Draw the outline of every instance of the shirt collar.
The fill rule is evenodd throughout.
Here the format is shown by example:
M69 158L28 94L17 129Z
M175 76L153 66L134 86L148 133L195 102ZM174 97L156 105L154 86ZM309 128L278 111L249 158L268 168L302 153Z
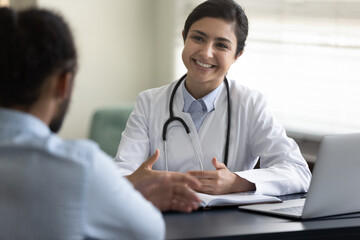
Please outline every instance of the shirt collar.
M209 112L213 111L215 108L215 107L214 103L219 93L222 88L223 84L220 84L218 87L202 98L196 100L188 91L185 86L185 81L182 82L182 91L184 99L184 106L183 110L184 112L188 112L191 104L192 104L193 101L202 100L206 107L206 111Z
M50 134L51 134L51 132L49 128L46 124L36 117L30 114L23 112L11 109L4 108L0 108L0 122L4 124L6 123L7 130L11 130L8 128L16 129L20 129L24 131L33 132L37 134L37 135L46 136ZM1 130L1 125L0 128Z

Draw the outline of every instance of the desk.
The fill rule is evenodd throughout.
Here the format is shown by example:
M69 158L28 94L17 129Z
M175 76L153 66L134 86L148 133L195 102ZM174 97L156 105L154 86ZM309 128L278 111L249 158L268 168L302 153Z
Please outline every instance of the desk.
M360 214L349 215L345 217L329 219L300 221L248 212L238 210L237 208L218 208L220 209L202 210L187 214L174 212L164 213L164 217L166 224L166 239L261 239L322 239L326 240L333 239L360 239Z

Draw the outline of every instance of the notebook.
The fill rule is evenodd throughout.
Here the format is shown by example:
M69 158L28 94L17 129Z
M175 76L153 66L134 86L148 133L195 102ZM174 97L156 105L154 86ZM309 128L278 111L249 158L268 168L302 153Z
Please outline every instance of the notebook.
M322 140L317 159L313 170L313 174L309 190L306 199L299 199L284 201L282 203L253 205L247 206L240 206L239 209L283 216L293 218L304 219L324 217L351 213L360 212L360 193L359 189L360 179L360 133L342 134L325 136Z
M248 192L234 193L222 195L212 195L196 192L197 196L201 199L201 202L200 207L208 208L211 207L230 206L234 206L250 204L267 203L271 202L273 203L282 201L279 198L271 196L262 195L256 194L252 192Z

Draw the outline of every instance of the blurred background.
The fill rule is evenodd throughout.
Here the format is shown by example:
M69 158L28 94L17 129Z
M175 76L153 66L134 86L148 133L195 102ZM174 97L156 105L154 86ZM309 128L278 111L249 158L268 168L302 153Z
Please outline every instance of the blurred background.
M236 0L244 8L249 19L250 29L245 52L232 67L228 76L252 88L259 90L267 96L275 115L285 126L289 135L295 138L300 145L304 154L316 152L319 141L325 134L353 132L360 132L360 0ZM74 34L79 52L79 68L71 107L60 134L63 138L87 138L93 113L98 108L134 102L139 92L149 88L161 86L177 79L186 72L181 59L181 53L183 45L181 33L185 19L192 9L202 1L192 0L11 0L0 0L0 4L20 8L34 5L51 9L61 13L70 24Z

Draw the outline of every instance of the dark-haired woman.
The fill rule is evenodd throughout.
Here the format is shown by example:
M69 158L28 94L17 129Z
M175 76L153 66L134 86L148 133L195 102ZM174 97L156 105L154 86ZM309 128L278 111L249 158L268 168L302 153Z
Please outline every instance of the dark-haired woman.
M263 194L274 195L281 195L307 191L310 183L311 173L295 142L286 136L285 129L277 122L269 111L263 95L256 91L251 90L235 81L226 78L226 74L231 66L243 53L248 31L248 20L242 8L232 0L209 0L197 6L187 18L183 32L184 46L182 58L188 72L180 79L160 88L150 89L140 93L136 101L134 110L129 119L115 158L123 174L128 176L129 180L133 182L152 174L160 174L178 172L189 174L198 178L202 184L196 191L212 194L223 194L235 192L252 191ZM145 161L157 148L162 153L156 162ZM254 168L260 158L260 170Z

